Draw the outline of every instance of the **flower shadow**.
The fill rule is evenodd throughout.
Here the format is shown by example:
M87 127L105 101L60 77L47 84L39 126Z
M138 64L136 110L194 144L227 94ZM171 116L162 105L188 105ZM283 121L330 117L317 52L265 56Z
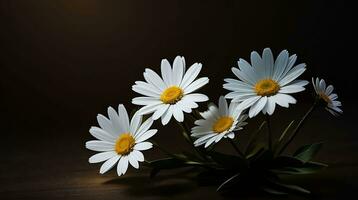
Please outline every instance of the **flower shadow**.
M148 195L155 196L159 196L163 197L187 193L196 189L197 187L196 181L192 178L189 170L185 170L174 173L169 174L165 173L160 174L154 178L150 178L147 173L142 173L135 175L115 178L102 183L108 185L121 185L122 192L123 192L131 196L135 196L139 197L143 196L148 197Z

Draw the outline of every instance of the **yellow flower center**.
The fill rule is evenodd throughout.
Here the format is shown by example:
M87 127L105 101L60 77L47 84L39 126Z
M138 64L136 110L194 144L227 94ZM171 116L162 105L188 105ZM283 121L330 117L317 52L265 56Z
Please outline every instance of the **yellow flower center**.
M171 86L163 91L160 97L160 99L163 103L168 104L174 104L180 100L183 96L183 90L180 88L176 86Z
M274 95L278 92L280 88L279 84L275 81L271 79L263 79L259 81L255 84L255 85L254 89L257 94L257 95L264 96L270 96Z
M230 129L234 121L232 117L226 116L222 116L224 117L220 117L214 124L212 128L213 132L217 133L221 133Z
M330 100L329 95L328 97L325 93L321 92L322 93L319 93L320 98L322 98L325 102L329 104L332 103L331 98Z
M134 146L135 142L135 141L131 134L127 133L124 133L120 135L116 142L115 147L115 151L120 155L125 155L131 152Z

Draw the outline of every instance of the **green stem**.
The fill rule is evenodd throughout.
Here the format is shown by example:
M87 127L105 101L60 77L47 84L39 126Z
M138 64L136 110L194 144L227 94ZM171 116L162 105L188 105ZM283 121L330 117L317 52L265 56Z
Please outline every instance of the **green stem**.
M268 131L268 147L271 152L272 148L272 133L271 128L270 117L267 113L267 115L264 116L266 116L266 120Z
M264 120L259 127L251 136L247 145L245 149L244 154L247 155L249 150L251 149L254 143L256 143L257 139L257 137L260 132L264 126L266 122L265 120Z
M202 159L207 160L205 156L196 146L195 148L194 142L191 137L188 133L190 133L190 130L189 129L184 122L180 122L182 123L178 123L181 127L183 130L182 132L185 139L189 144L190 145L192 146L195 151Z
M244 159L246 159L244 154L241 152L239 148L236 144L232 139L228 139L231 144L236 151L240 156L241 157Z
M154 141L150 141L152 144L165 154L172 157L176 157L174 154L163 148L155 142Z
M302 127L304 123L314 110L317 106L319 102L317 98L313 104L302 118L299 123L296 127L293 132L293 134L291 134L288 140L280 150L278 154L279 155L283 153L283 152L293 140L295 138L299 131Z

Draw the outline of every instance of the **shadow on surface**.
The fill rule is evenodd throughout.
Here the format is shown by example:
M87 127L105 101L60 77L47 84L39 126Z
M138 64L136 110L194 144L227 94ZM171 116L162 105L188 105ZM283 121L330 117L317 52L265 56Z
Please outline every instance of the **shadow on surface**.
M188 169L184 170L172 172L170 174L166 173L160 174L154 178L150 178L148 174L142 174L138 176L133 176L121 177L109 180L103 183L107 185L121 185L125 186L122 190L129 195L138 196L143 196L148 197L149 195L154 196L169 196L176 195L189 192L193 190L197 189L197 185L192 176L192 170Z

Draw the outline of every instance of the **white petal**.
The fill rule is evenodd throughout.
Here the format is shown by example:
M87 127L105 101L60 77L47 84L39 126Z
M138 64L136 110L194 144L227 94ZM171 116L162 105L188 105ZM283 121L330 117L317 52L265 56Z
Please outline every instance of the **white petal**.
M260 79L265 77L266 76L266 72L264 64L262 59L259 54L255 51L253 51L250 56L252 67L255 68L255 71Z
M132 90L140 94L151 97L156 98L157 98L161 95L157 93L152 91L147 88L144 88L140 86L136 85L133 85L135 86L132 86Z
M106 141L108 142L112 142L117 138L112 135L113 134L108 133L102 129L101 129L97 127L91 127L89 131L92 136L100 140Z
M291 93L295 93L300 92L305 90L305 88L297 85L289 85L282 87L279 91L279 93L287 93L287 94Z
M136 160L141 161L139 162L143 162L144 161L144 157L143 153L139 152L141 151L134 150L131 152L131 156L134 156Z
M129 119L128 114L123 104L119 104L118 109L119 119L120 125L125 132L129 132L130 131L129 126Z
M139 164L137 160L136 160L134 156L133 155L132 157L130 153L128 156L129 163L135 168L138 169L139 168Z
M169 122L172 116L173 112L173 106L169 106L169 107L163 115L162 114L161 121L164 126L165 125Z
M293 104L297 103L296 102L296 98L295 100L292 96L285 94L275 94L277 95L273 96L275 101L276 101L277 104L283 107L284 107L288 108L290 103Z
M272 115L275 109L276 101L275 103L274 97L268 97L267 104L266 103L267 108L267 110L266 108L268 114L271 115Z
M185 98L191 101L198 102L204 102L209 100L209 99L206 95L197 93L190 93L192 94L185 95Z
M113 167L117 162L120 158L120 156L116 156L114 157L113 157L105 162L103 164L100 169L100 173L102 174L108 171L113 168Z
M144 134L138 134L135 139L136 139L136 143L139 143L144 141L150 138L156 134L157 132L157 130L155 129L150 129L152 130L147 130L149 131L142 133Z
M172 84L173 86L172 79L172 71L171 66L168 60L167 59L163 59L161 62L161 73L164 81L167 87L171 86Z
M113 151L114 149L114 143L103 141L97 140L94 140L86 142L86 148L90 150L97 151Z
M138 136L143 134L144 133L149 130L149 129L152 125L153 124L153 120L152 118L148 118L139 128L134 134L134 137L137 138L138 138Z
M248 99L247 99L239 104L237 108L237 109L242 111L249 107L258 101L261 97L262 96L254 96L256 97L252 97Z
M275 62L274 69L273 79L275 80L279 80L279 79L284 72L287 66L289 59L289 55L287 51L288 50L284 50L282 51L281 51L277 58Z
M224 135L225 134L220 134L218 135L217 133L217 135L211 138L206 142L204 147L207 148L209 146L218 139L221 139Z
M135 85L134 85L131 87L136 86L140 88L145 89L146 89L153 93L158 94L160 95L162 90L158 89L157 87L150 83L143 81L135 81Z
M150 69L146 68L144 75L145 80L149 83L153 84L155 86L161 91L165 90L166 86L164 82L157 73Z
M144 115L149 114L154 112L162 106L163 104L162 102L158 102L158 103L147 105L143 107L137 111L139 115Z
M94 155L89 158L89 163L97 163L102 162L111 158L118 155L115 151L107 151L109 152L104 152L98 153Z
M151 149L153 146L153 144L149 142L140 142L142 143L137 143L134 147L135 150L141 151Z
M124 126L122 126L121 121L121 120L118 115L116 111L111 107L109 107L108 110L108 115L112 124L113 127L116 132L121 133L125 132L126 131Z
M267 97L265 96L263 97L261 97L260 100L259 100L254 104L251 107L249 111L249 117L251 118L257 115L265 106L267 102Z
M295 63L297 59L297 57L295 53L294 55L293 55L289 57L289 61L284 72L282 73L280 77L278 77L278 80L280 80L284 77L285 77L287 73L291 70Z
M233 139L235 136L236 135L232 132L228 134L227 137L231 139Z
M183 97L180 102L181 102L181 104L192 109L195 108L199 107L198 106L198 104L193 101L190 97L191 96L187 97L189 96L187 95Z
M178 87L181 83L183 76L184 69L184 65L182 61L182 58L179 56L177 56L174 61L173 64L173 71L172 75L173 79L173 83L174 85L178 85Z
M326 89L325 94L329 95L333 92L334 88L332 85L329 85Z
M211 138L216 136L218 134L216 133L210 133L212 134L208 134L204 136L197 139L194 143L194 144L198 144L203 142Z
M130 132L132 133L136 133L142 122L142 116L140 115L136 112L132 118L131 120L130 127Z
M185 105L185 101L181 101L183 100L179 101L176 103L176 106L184 112L189 113L193 112L192 111L191 107L186 104Z
M115 132L112 125L112 122L104 116L100 114L98 114L97 117L98 125L99 123L100 127L108 133L113 134L111 135L115 136L119 134Z
M338 97L338 95L334 93L333 93L329 95L329 97L332 101L337 99Z
M227 116L229 114L228 110L228 106L226 101L224 97L222 96L220 96L219 101L219 112L221 116Z
M205 85L209 82L209 79L206 77L202 77L204 78L200 78L193 82L185 88L184 89L184 94L187 94L195 91L199 89Z
M132 103L136 105L145 105L156 104L161 103L160 99L157 97L136 97L132 99Z
M237 77L243 81L248 83L252 85L254 85L256 81L256 77L255 73L252 69L252 68L248 62L243 59L239 59L239 68L241 69L235 68L233 66L232 71Z
M154 119L152 120L156 120L158 119L165 113L168 108L169 108L170 104L163 104L162 106L157 109L154 113L152 117Z
M232 100L232 102L237 103L242 102L250 98L258 96L256 93L248 93L244 94L236 95Z
M183 122L184 120L184 115L182 110L176 105L171 106L173 107L173 115L175 119L179 122Z
M317 93L317 90L314 79L312 76L312 84L316 93Z
M303 87L307 85L308 83L309 85L309 81L303 80L295 80L291 82L290 85L295 85Z
M263 55L262 57L265 68L267 78L268 77L272 77L273 74L274 60L272 52L270 49L271 48L265 48L263 51Z
M325 91L326 87L326 83L325 83L324 79L321 79L320 83L319 84L320 89L323 91Z
M291 82L301 75L306 69L305 66L307 65L303 64L300 64L295 67L289 72L288 73L286 76L279 81L279 85L282 87Z
M181 88L185 88L191 83L192 83L193 79L194 81L196 77L197 77L201 70L202 66L200 63L194 63L188 70L185 74L182 81L180 86Z
M239 92L252 92L253 90L253 86L246 84L242 84L243 82L239 81L242 83L238 83L232 82L223 84L223 88L229 90Z
M128 166L128 156L122 156L118 163L117 168L117 172L118 176L122 176L121 175L126 173Z

